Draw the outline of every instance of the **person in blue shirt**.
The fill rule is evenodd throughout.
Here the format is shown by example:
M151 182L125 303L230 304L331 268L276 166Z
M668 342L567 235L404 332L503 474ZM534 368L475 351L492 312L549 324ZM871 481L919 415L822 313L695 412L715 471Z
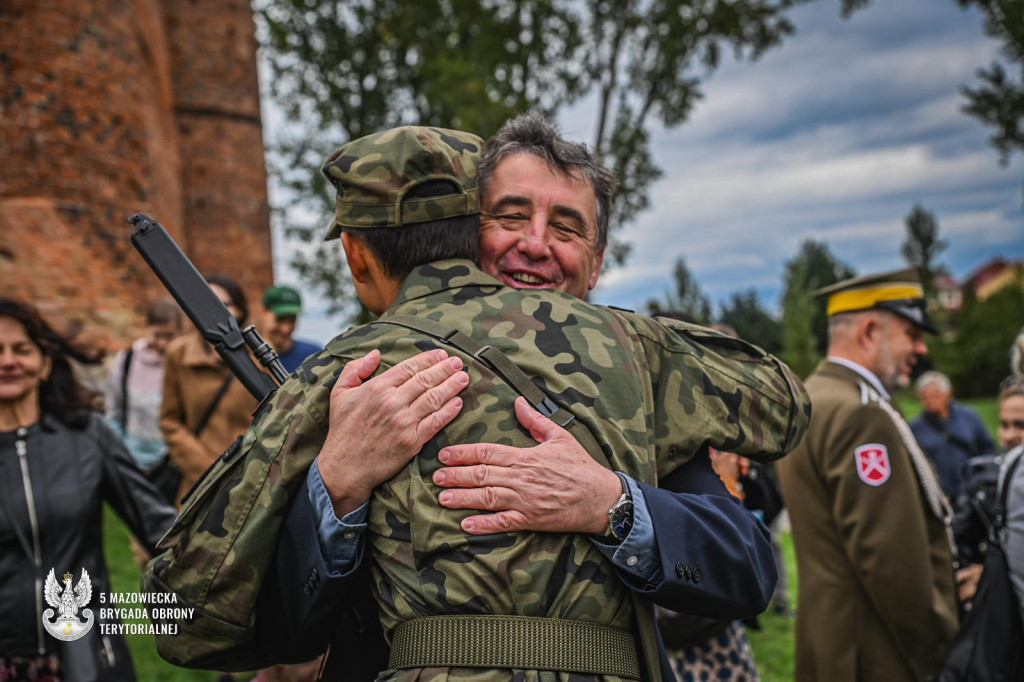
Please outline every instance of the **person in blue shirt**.
M962 487L964 473L969 459L977 456L994 454L995 448L991 435L978 414L972 409L954 401L951 383L947 376L937 371L926 372L918 379L916 389L924 408L923 412L910 423L916 440L935 466L943 490L948 498L955 499Z
M274 285L267 289L263 298L263 315L261 331L278 354L282 364L288 373L294 372L307 357L322 350L322 346L292 337L302 305L300 294L292 287L281 285Z

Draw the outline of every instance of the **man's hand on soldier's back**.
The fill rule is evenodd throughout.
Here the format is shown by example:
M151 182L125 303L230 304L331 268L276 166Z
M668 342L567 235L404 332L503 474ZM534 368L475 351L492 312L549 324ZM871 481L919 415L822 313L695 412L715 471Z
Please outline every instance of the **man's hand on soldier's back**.
M533 409L523 397L515 400L516 417L540 445L530 448L519 448L488 443L447 446L438 456L445 467L433 473L434 484L448 489L439 495L440 504L447 508L487 510L498 512L467 517L461 524L465 532L476 535L520 530L601 534L608 528L608 510L616 504L623 490L617 474L596 462L571 434Z
M375 349L363 357L347 363L331 393L329 431L317 461L320 473L339 519L368 500L374 488L397 474L421 448L424 444L457 416L462 406L462 400L456 396L468 385L468 375L462 371L463 363L459 357L450 357L441 349L419 354L392 367L376 377L369 379L380 363L381 353Z

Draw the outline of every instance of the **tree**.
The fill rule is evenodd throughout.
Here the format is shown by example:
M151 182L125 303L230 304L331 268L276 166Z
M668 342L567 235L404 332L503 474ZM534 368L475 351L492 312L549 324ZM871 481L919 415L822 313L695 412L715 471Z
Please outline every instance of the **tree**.
M985 33L1003 42L1002 51L1007 60L1014 63L1013 70L1016 76L1007 73L999 62L994 62L988 69L980 68L977 73L983 84L974 88L963 86L960 91L967 100L964 111L996 130L990 141L1000 154L1000 162L1005 166L1013 151L1024 151L1024 20L1020 0L958 0L959 6L966 8L974 5L985 15Z
M699 285L687 266L683 257L678 257L673 270L674 289L666 292L664 302L654 300L648 301L648 309L653 315L662 312L679 312L683 313L697 323L707 325L711 320L711 306L709 298L704 294Z
M827 352L828 336L828 318L825 306L812 298L813 291L854 276L854 270L834 257L826 244L807 239L801 245L798 254L786 264L782 305L782 357L801 377L809 374L818 360Z
M934 281L940 267L936 262L937 256L948 247L948 242L938 238L938 224L933 214L916 204L905 220L907 236L901 247L901 254L908 264L919 268L926 300L931 301L934 294Z
M1024 274L1018 269L1016 280L982 301L977 300L970 288L965 292L964 304L951 319L957 332L946 339L929 339L930 354L936 367L949 375L958 397L987 397L995 394L1000 381L1010 374L1010 348L1020 330L1020 320L1024 319Z
M394 0L353 0L343 3L317 3L306 0L257 0L259 34L270 69L269 88L290 121L302 121L272 145L271 172L281 198L275 220L286 221L284 209L301 207L304 218L295 223L296 210L288 211L285 234L312 244L327 223L332 197L316 170L328 153L347 140L396 125L426 124L467 129L487 137L512 114L530 108L551 115L592 92L597 102L593 147L601 152L622 183L611 212L611 225L617 229L648 207L648 187L660 176L649 147L650 127L654 122L671 129L683 123L700 95L700 82L717 68L722 50L730 48L740 57L756 58L793 31L785 10L806 0L427 0L411 3ZM304 281L326 293L336 311L352 296L338 247L302 249L293 261ZM613 237L608 260L622 262L629 246Z
M291 126L272 144L271 175L280 192L275 220L283 222L286 235L317 247L301 249L292 260L305 282L326 293L333 312L346 308L354 298L340 246L318 244L332 209L333 193L318 170L327 155L346 141L398 125L420 123L473 130L485 136L494 132L506 118L528 107L551 113L581 92L577 77L568 70L579 62L580 37L577 19L545 0L522 0L516 4L429 0L411 3L394 0L355 0L343 3L288 0L258 4L259 33L270 70L269 90L289 121L302 122ZM550 90L541 87L549 81L559 86Z
M745 292L734 292L719 314L719 321L734 328L741 338L759 346L769 353L778 354L782 348L782 329L780 323L763 308L755 290L752 288Z
M817 339L814 332L814 321L818 306L811 293L813 289L809 284L809 269L806 263L797 263L787 267L786 283L782 301L782 319L781 324L782 358L799 377L804 378L810 375L821 355L817 348Z

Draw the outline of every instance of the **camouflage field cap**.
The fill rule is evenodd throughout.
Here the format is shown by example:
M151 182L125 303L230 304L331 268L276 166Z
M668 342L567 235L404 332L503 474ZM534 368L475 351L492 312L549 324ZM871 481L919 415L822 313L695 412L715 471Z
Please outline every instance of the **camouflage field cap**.
M876 309L887 310L906 318L925 331L935 334L937 329L927 313L924 293L918 269L913 267L890 272L853 278L822 288L814 292L814 297L828 297L827 312L829 316L842 313Z
M430 127L406 126L374 134L348 142L327 159L321 170L337 190L335 217L324 241L338 238L343 227L352 228L396 227L421 222L479 213L477 174L483 143L480 137L466 132ZM448 180L458 192L443 196L403 200L411 189L428 180Z

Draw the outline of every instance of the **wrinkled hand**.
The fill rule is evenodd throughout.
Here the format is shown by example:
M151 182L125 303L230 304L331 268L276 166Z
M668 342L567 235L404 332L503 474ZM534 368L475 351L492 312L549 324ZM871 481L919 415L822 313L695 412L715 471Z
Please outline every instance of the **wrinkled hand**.
M346 363L331 393L328 435L318 460L319 470L339 518L362 505L369 497L375 487L396 475L423 446L458 414L463 401L457 396L469 383L460 357L449 357L443 349L425 352L401 362L373 379L367 380L378 366L382 357L375 349L362 358Z
M463 530L474 535L520 530L603 534L608 526L608 510L615 505L621 494L621 483L616 475L596 462L568 431L558 426L531 407L521 396L514 402L517 418L539 444L529 449L486 443L448 446L438 456L446 467L434 472L433 480L438 486L450 488L439 495L440 504L451 509L493 510L498 513L467 517L462 523Z
M971 564L955 573L958 587L958 596L961 602L965 604L966 609L970 610L970 603L976 595L977 589L983 570L983 564Z

